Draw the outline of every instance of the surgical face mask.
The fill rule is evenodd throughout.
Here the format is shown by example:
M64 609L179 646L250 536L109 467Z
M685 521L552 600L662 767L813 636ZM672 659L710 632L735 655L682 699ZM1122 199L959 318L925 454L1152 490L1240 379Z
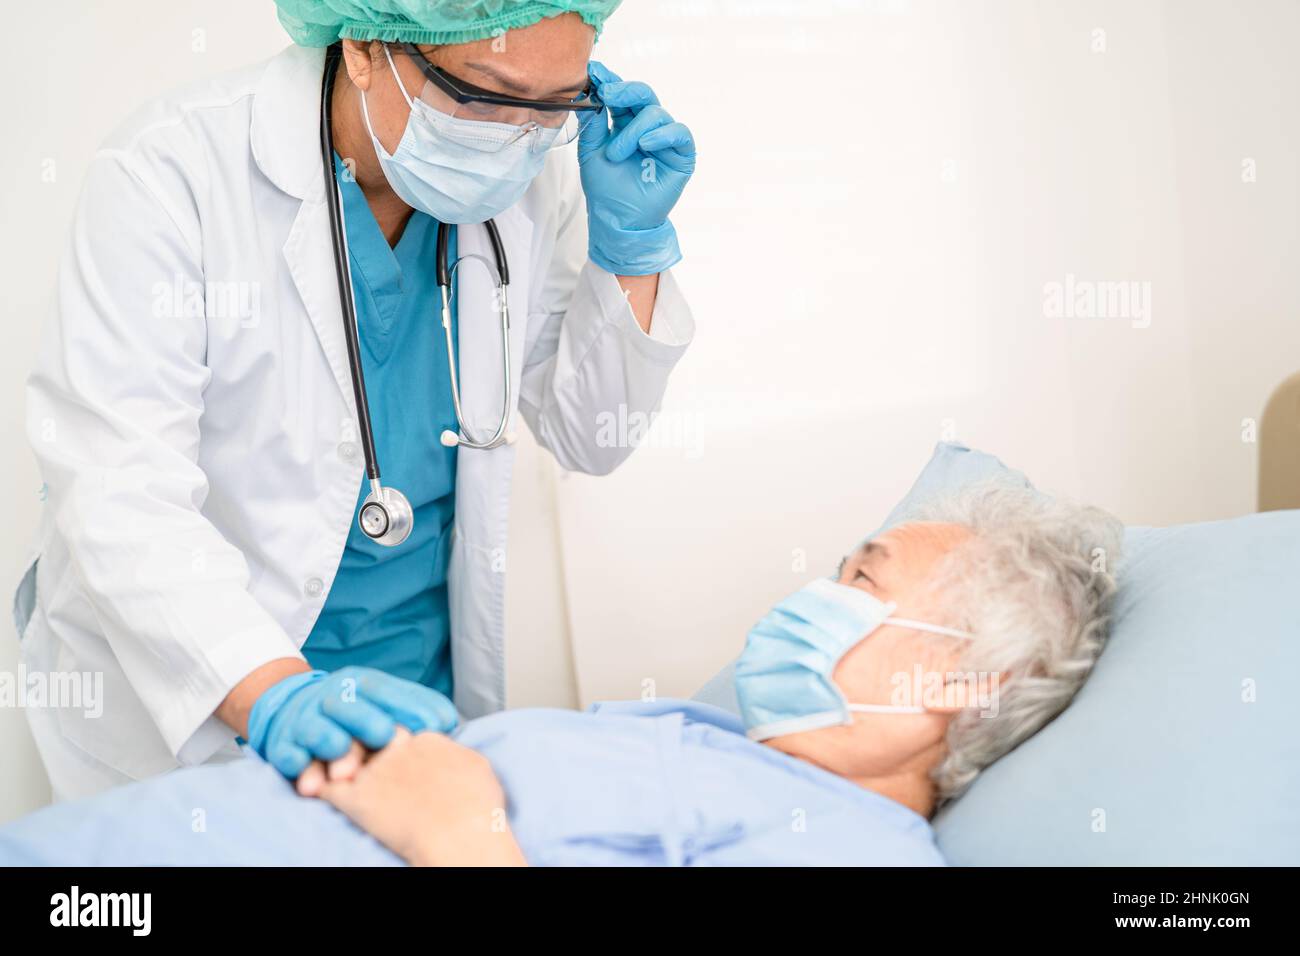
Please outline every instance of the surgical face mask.
M923 706L880 705L850 703L831 678L841 657L885 623L958 638L971 638L970 633L892 616L897 605L879 599L864 590L818 578L775 606L750 632L735 671L735 686L748 737L757 741L792 733L852 723L852 712L895 714L926 713Z
M385 54L410 111L405 131L393 154L388 153L373 132L364 94L362 98L363 117L384 174L396 194L411 207L449 224L477 224L490 220L515 204L544 166L550 143L559 133L558 129L536 129L522 136L519 126L470 120L441 113L421 99L409 97L386 46Z

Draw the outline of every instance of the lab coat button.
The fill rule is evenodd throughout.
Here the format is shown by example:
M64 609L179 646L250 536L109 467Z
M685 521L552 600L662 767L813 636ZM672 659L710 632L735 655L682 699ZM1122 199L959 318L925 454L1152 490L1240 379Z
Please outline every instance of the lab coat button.
M356 443L350 441L346 441L339 444L337 451L340 459L346 462L351 462L357 457L357 447Z
M313 598L319 597L322 593L324 589L323 581L317 577L312 577L305 582L304 589L307 596Z

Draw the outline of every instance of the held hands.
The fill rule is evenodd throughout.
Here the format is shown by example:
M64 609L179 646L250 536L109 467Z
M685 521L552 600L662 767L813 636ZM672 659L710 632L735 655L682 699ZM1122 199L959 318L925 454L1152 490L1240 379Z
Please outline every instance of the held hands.
M400 727L384 750L367 757L357 744L346 757L325 767L316 764L299 779L299 793L322 797L410 863L418 865L522 865L526 862L507 824L505 793L486 758L438 733L411 735Z
M373 751L387 745L400 725L413 731L431 730L443 732L453 729L459 720L455 707L445 696L425 686L369 668L347 667L333 673L318 671L295 674L269 687L256 701L249 716L247 737L251 747L285 776L295 780L314 760L333 761L346 756L355 740Z
M691 131L662 108L648 84L625 81L595 60L588 65L592 83L607 108L584 118L579 137L578 158L588 209L590 259L607 272L620 276L652 275L664 271L681 259L676 234L668 218L696 166L696 150Z

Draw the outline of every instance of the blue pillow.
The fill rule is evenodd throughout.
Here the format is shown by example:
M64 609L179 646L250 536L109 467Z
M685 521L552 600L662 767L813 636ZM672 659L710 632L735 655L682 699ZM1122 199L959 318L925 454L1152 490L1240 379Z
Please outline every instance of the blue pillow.
M1118 573L1120 585L1108 647L1071 707L1027 742L983 772L968 792L935 819L940 847L952 863L975 865L1255 865L1300 864L1300 818L1293 805L1300 782L1300 708L1292 685L1300 667L1300 510L1161 529L1129 528ZM1029 482L993 457L955 444L941 444L913 488L884 522L888 528L927 497L987 479ZM735 707L728 670L705 686L711 702Z
M880 528L873 532L872 537L880 534L905 520L909 512L929 500L968 485L984 482L1004 483L1020 488L1032 488L1031 483L1021 472L1008 468L996 457L953 442L940 442L936 447L931 459L909 491L890 513Z

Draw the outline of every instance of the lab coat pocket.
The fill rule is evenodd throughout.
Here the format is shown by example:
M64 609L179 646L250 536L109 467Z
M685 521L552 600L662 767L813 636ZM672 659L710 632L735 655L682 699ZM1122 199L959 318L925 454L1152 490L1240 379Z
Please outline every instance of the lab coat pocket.
M78 654L63 642L59 647L51 679L57 678L61 689L60 699L51 703L63 738L92 760L134 780L146 779L180 766L168 750L150 716L134 693L124 673L111 660L111 650L103 649L108 657L98 660ZM112 701L112 720L104 720L107 701Z

